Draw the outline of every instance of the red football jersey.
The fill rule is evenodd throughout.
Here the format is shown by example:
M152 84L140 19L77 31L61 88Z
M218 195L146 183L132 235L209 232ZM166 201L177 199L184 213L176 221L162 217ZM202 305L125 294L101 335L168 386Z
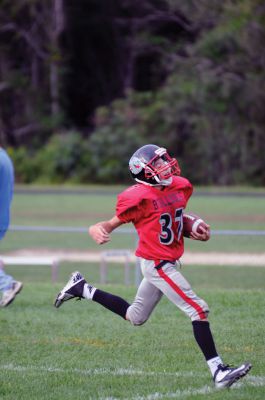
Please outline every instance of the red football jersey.
M130 187L118 195L118 199L116 209L116 215L124 223L132 222L136 228L139 238L139 242L135 254L146 259L155 260L178 260L182 255L184 250L183 231L183 210L184 210L193 190L191 183L185 178L177 176L173 176L172 183L160 190L155 187L142 184L138 184Z

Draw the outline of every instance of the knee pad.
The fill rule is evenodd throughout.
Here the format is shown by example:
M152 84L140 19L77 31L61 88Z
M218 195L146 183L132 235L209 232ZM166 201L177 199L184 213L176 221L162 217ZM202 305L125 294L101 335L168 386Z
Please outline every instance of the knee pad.
M140 321L142 320L138 320L134 321L129 321L131 322L133 326L139 326L143 325L146 321L147 320Z
M136 310L131 307L129 307L126 315L129 320L133 326L139 326L143 325L146 321L148 319L143 317L145 316L141 316L140 313L136 312L138 311Z
M209 314L210 311L209 310L208 304L203 300L200 301L200 306L205 314L206 319L207 318ZM201 319L201 317L195 309L194 309L193 313L190 315L191 321L200 321Z

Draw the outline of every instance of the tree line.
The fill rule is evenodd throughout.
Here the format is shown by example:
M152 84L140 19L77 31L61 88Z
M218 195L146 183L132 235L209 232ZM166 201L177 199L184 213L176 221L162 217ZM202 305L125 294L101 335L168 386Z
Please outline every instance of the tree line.
M265 13L264 2L260 0L207 0L200 2L193 0L68 0L32 0L16 1L0 0L0 143L8 149L14 161L18 180L24 182L100 182L105 183L124 182L128 180L127 162L131 154L142 144L155 143L166 147L178 158L183 174L197 184L242 184L265 185L265 142L264 137L265 115L265 99L264 88L265 76L264 27Z

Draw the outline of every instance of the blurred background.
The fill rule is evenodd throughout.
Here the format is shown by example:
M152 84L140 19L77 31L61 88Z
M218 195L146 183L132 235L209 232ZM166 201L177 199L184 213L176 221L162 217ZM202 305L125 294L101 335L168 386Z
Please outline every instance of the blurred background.
M197 185L249 185L262 186L265 182L265 142L264 138L265 108L265 67L264 34L265 6L262 0L186 0L12 0L0 0L0 141L8 150L15 164L17 183L124 183L129 181L127 170L127 159L137 147L150 142L165 146L179 159L183 174Z
M0 400L145 399L200 399L204 398L228 400L264 400L265 344L264 340L265 276L265 1L259 0L0 0L0 146L6 149L14 163L16 179L9 230L0 244L0 267L25 286L11 306L0 310L1 341L0 339ZM129 176L128 159L137 148L149 142L163 146L178 159L182 172L195 186L186 210L196 213L211 225L212 237L207 243L185 239L185 253L181 260L183 273L199 296L206 299L211 311L211 323L220 353L234 365L248 359L253 365L253 374L231 392L216 393L209 385L208 371L204 370L184 314L175 312L174 305L163 299L148 324L141 327L141 332L91 302L70 302L58 311L53 307L55 297L68 280L72 271L80 271L91 284L132 301L142 275L134 253L138 239L132 224L123 225L113 233L108 244L99 247L88 235L88 225L111 218L114 214L117 194L134 182Z
M140 145L152 143L164 146L178 159L182 172L197 188L189 206L191 211L197 212L212 226L213 239L204 245L187 241L188 252L202 252L216 255L213 261L202 260L205 264L222 262L226 264L264 265L265 179L265 50L265 3L259 0L109 0L0 0L0 144L7 150L14 162L16 175L16 188L12 211L12 223L9 233L1 245L1 254L21 256L38 255L39 259L57 250L64 253L101 251L88 237L87 228L90 224L111 217L114 212L117 193L132 182L128 173L128 159ZM134 231L130 228L117 234L105 249L128 249L133 252L137 241ZM238 254L239 258L228 261L219 255L230 253ZM252 254L252 261L246 256Z
M0 0L0 146L6 149L14 162L16 179L10 228L0 244L0 267L25 286L11 306L0 310L1 339L0 344L0 400L134 399L193 398L264 400L265 376L265 320L262 316L265 308L265 6L264 0ZM253 364L253 373L232 391L214 392L209 385L208 371L201 366L201 354L196 353L189 322L164 298L149 322L137 330L91 302L69 302L58 312L53 306L54 298L66 283L72 271L79 270L91 284L132 301L141 278L137 261L134 256L137 239L133 225L123 225L112 234L111 242L104 246L97 246L88 235L88 225L111 218L114 214L117 194L133 182L128 172L128 159L137 148L149 142L163 146L178 159L183 175L191 181L195 189L186 209L199 215L211 225L212 237L207 243L185 239L185 255L181 260L183 273L199 296L206 299L211 311L211 323L220 353L232 365L248 360Z

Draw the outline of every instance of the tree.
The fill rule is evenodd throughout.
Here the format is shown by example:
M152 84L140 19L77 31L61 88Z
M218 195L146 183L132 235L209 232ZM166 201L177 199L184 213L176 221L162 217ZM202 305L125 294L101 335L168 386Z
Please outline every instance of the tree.
M37 149L44 145L55 131L65 134L66 130L80 131L93 149L94 178L107 181L114 170L117 179L124 176L115 163L117 144L124 140L122 153L125 158L137 145L148 141L166 145L172 153L177 153L184 171L194 182L226 184L247 182L263 184L265 180L264 173L264 109L265 103L263 87L265 78L264 37L264 6L262 0L213 0L209 1L183 0L27 0L13 2L0 0L0 137L3 142L17 146L23 141L32 148ZM99 169L97 159L103 159L106 165Z
M61 58L59 41L64 28L63 0L52 0L43 2L39 0L27 0L23 2L10 2L6 0L2 0L0 12L0 104L1 108L0 115L0 136L2 141L8 144L15 144L20 143L35 134L44 131L48 124L48 128L52 127L53 123L59 116L60 111L59 94L59 65ZM39 139L35 136L35 141Z
M125 97L128 90L133 89L141 92L158 89L164 82L170 71L170 64L171 54L175 51L179 51L181 41L191 42L195 37L189 21L181 11L170 9L166 0L97 0L83 1L65 0L65 11L67 22L67 31L64 36L63 46L64 52L68 56L65 65L66 72L64 76L64 92L66 112L70 119L70 123L92 130L94 126L93 116L96 108L109 104L117 98Z
M263 41L264 37L263 16L259 1L247 0L233 4L231 2L213 3L211 22L204 26L205 8L200 9L195 20L197 30L201 22L201 30L193 44L185 42L180 53L172 52L171 72L163 86L155 91L143 94L129 93L122 106L117 107L115 101L105 114L105 118L96 119L97 128L94 132L93 136L101 132L103 124L110 135L115 135L116 130L122 129L122 123L125 131L130 120L130 128L147 141L165 145L179 157L183 170L195 183L214 184L257 183L265 184L265 143L263 139L265 119L262 111L265 107L265 97L262 89L265 78ZM127 122L122 119L119 126L116 121L121 113L132 116Z

